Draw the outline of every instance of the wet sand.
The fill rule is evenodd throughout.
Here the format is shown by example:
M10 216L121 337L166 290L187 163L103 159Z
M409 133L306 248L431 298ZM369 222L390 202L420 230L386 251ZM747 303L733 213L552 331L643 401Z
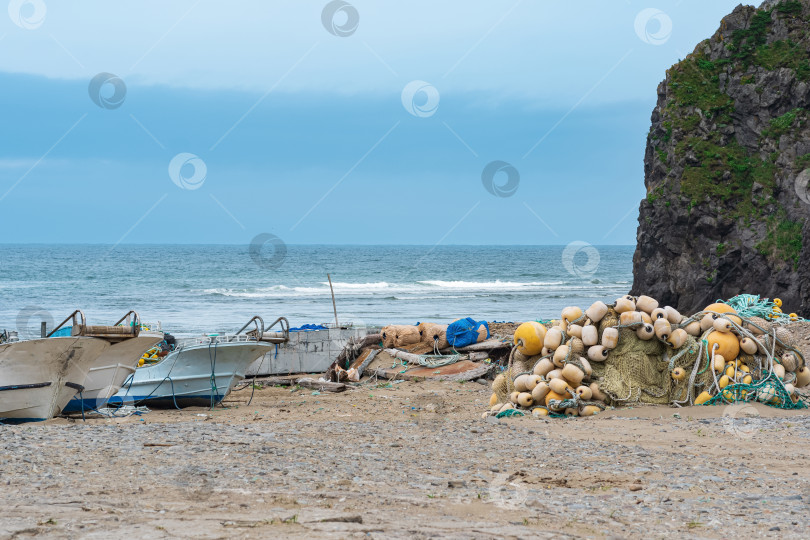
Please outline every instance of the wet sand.
M714 538L748 535L787 538L806 537L810 499L810 477L807 450L810 437L810 414L752 405L684 408L646 407L609 411L591 418L541 419L530 417L482 420L491 390L479 383L435 382L364 383L339 395L276 386L258 389L249 407L250 387L231 394L226 408L155 411L123 419L56 419L45 423L0 427L1 539L44 535L67 538L152 537L251 538L268 537L475 538L612 537L639 538L683 536Z

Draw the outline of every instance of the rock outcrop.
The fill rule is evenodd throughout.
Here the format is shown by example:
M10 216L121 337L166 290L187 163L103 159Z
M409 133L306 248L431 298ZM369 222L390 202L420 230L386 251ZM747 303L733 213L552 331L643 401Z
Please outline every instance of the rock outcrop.
M685 312L695 311L716 300L744 293L783 298L785 309L810 317L810 248L806 243L810 210L810 0L788 1L768 1L760 7L739 6L723 20L720 29L685 59L671 68L659 88L644 160L647 197L641 203L634 266L633 294L648 294Z

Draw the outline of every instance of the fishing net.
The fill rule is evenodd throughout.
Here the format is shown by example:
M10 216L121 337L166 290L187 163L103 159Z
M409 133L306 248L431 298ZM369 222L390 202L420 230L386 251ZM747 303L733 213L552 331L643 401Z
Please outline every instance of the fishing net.
M741 295L726 302L736 310L739 316L711 313L712 319L725 319L737 340L746 337L756 342L756 353L748 354L741 350L736 358L726 359L716 366L715 359L719 343L711 334L718 331L711 325L699 336L689 335L677 350L656 337L648 340L642 340L635 331L644 323L621 324L620 317L612 306L597 326L600 343L606 328L616 328L619 332L618 345L609 352L605 362L591 362L592 376L585 381L594 381L606 396L605 403L615 406L642 404L663 405L726 404L756 400L772 406L787 409L808 408L810 400L794 386L798 386L800 370L805 366L805 359L796 347L792 333L784 326L797 318L786 316L775 310L776 304L750 295ZM526 357L513 348L506 370L493 382L493 390L501 403L506 403L514 389L514 379L523 373L531 373L541 357ZM588 355L580 337L565 340L567 352L563 363L572 363L584 370L578 357ZM550 412L561 412L566 407L575 408L589 403L572 396L570 400L551 402ZM703 320L710 312L699 312L672 326L673 331ZM593 402L603 409L606 404Z

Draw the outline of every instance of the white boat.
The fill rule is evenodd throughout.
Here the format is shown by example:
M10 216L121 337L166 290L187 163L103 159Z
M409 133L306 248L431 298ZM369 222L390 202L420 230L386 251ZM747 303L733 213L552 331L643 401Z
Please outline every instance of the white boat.
M63 408L78 391L83 390L83 383L94 361L110 347L110 341L79 335L70 335L63 337L53 337L0 344L0 420L17 422L47 420L60 413ZM65 321L80 318L83 326L85 316L77 311Z
M245 378L246 370L255 360L269 351L275 345L261 341L263 322L260 317L254 317L235 334L229 335L214 334L195 338L178 339L175 350L158 362L138 368L124 383L120 391L107 402L111 405L145 405L157 407L213 406L221 401L239 381ZM256 323L256 333L249 335L241 333L252 323Z
M124 323L124 328L138 329L133 335L114 343L100 356L93 363L83 383L84 389L81 393L77 393L64 408L62 412L78 412L96 409L105 406L110 398L118 392L127 378L135 373L139 361L143 354L164 339L164 333L159 329L159 325L149 325L153 330L141 330L140 318L136 312L130 311L113 326Z

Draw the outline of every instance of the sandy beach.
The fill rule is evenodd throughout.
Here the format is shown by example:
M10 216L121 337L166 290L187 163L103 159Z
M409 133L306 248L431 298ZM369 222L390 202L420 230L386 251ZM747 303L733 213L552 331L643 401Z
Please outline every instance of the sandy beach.
M685 408L643 407L609 411L592 418L548 419L525 417L482 419L491 390L478 382L364 382L339 395L286 387L257 388L249 406L250 386L231 394L224 409L163 410L121 419L57 419L43 423L0 427L4 443L0 458L3 483L0 538L18 538L45 535L58 538L141 537L257 538L261 537L392 538L517 538L565 536L600 538L726 537L739 535L788 538L804 537L810 493L806 448L810 432L808 412L782 411L760 405Z

